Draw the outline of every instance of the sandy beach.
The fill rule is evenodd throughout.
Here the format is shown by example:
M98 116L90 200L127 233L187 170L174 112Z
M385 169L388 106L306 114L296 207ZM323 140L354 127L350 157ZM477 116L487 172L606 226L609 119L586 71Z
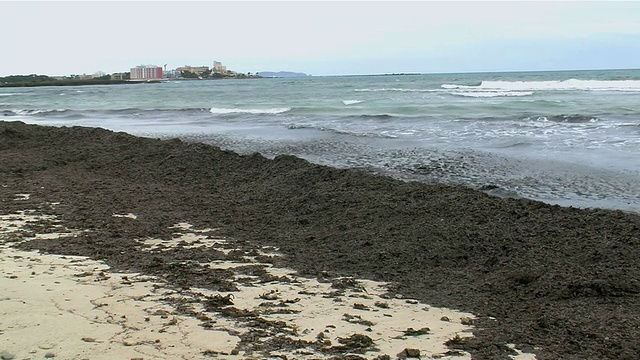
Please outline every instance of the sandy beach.
M0 357L20 359L50 357L69 359L192 359L205 357L237 359L284 358L335 358L337 354L361 355L373 358L406 352L428 358L471 358L467 352L451 352L445 345L448 340L472 336L472 314L428 306L416 300L389 296L383 283L339 277L328 283L298 276L294 270L274 267L250 257L235 261L217 260L208 264L209 269L226 270L232 274L227 280L238 283L234 291L222 293L195 288L175 288L159 278L136 273L115 273L103 262L80 256L53 255L14 249L20 242L32 239L54 239L79 235L80 231L63 228L52 216L34 215L35 211L0 216L0 234L4 240L0 256L3 272L0 282L2 293L2 343L5 348ZM186 224L176 224L175 238L168 241L153 239L140 240L140 251L172 251L178 247L199 248L221 247L228 242L223 239L212 239ZM259 276L246 274L247 267L265 271ZM281 256L265 248L261 256ZM14 201L24 201L28 194L18 194ZM46 232L40 233L29 229L39 225ZM137 218L132 214L113 214L117 217ZM242 338L255 335L256 340L248 342ZM513 359L531 359L523 354Z
M355 169L333 169L285 155L270 160L258 154L243 156L208 145L144 138L93 128L57 128L0 121L0 359L185 359L208 358L241 359L381 359L389 358L514 359L636 359L640 357L640 253L640 215L620 211L566 208L527 200L497 198L468 188L404 182Z

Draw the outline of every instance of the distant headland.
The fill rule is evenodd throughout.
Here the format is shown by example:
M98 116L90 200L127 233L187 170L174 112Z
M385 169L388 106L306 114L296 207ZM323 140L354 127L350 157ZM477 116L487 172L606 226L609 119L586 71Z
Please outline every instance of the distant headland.
M268 71L264 71L262 72L258 72L257 75L261 77L276 78L292 78L305 77L312 76L304 73L295 72L283 71L274 72Z
M24 87L47 86L68 86L91 85L101 85L124 84L131 83L127 80L113 80L109 78L100 77L94 78L67 77L63 78L32 74L30 75L13 75L5 77L0 77L0 87Z

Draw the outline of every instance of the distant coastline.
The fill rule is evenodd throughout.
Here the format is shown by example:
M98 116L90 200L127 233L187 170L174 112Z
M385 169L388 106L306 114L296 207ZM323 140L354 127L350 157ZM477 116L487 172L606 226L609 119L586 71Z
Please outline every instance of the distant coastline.
M29 87L52 86L70 86L93 85L115 85L126 84L145 83L143 82L136 82L124 80L51 80L53 81L33 82L2 83L0 83L0 88L9 87ZM158 80L153 82L159 82Z
M172 80L188 81L209 80L221 80L219 79L192 79L188 78L168 79L129 80L115 80L93 79L80 80L76 79L58 79L50 78L46 80L34 80L20 81L6 82L0 77L0 88L21 87L31 87L54 86L74 86L97 85L113 85L136 84L160 83ZM251 77L254 78L261 78L259 77Z
M230 78L232 77L190 78L168 78L158 79L132 80L128 79L124 80L94 79L59 79L48 77L44 75L22 76L15 76L3 78L0 77L0 88L21 87L63 86L105 85L141 84L160 83L170 81L192 81L213 80L236 79L253 79L276 78L294 78L311 77L311 75L301 73L285 72L264 72L249 76ZM15 80L16 77L22 78L19 80ZM13 79L10 81L5 81L9 78Z
M309 77L312 76L304 73L285 71L279 71L275 72L271 71L264 71L256 73L259 77L274 78L292 78Z
M49 86L66 86L89 85L109 85L124 84L131 83L126 79L112 79L109 77L83 78L74 77L64 78L59 78L42 75L30 74L32 75L13 75L4 77L0 77L0 87L26 87Z

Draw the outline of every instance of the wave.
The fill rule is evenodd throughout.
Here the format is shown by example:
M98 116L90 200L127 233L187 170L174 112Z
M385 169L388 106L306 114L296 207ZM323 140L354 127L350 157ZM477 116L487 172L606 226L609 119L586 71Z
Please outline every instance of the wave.
M119 109L100 111L102 112L120 114L128 114L151 113L155 113L176 112L206 112L210 110L207 108L183 108L153 109L131 108L126 108L124 109Z
M422 89L400 88L379 88L371 89L367 88L363 88L361 89L356 89L353 91L358 92L436 92L440 90L428 89Z
M574 114L569 115L565 114L558 115L549 116L527 117L523 119L526 121L530 121L534 120L540 122L570 123L596 123L600 121L598 117L590 115Z
M513 148L520 148L529 147L535 144L532 143L532 142L520 140L512 140L514 141L509 141L499 144L498 144L493 147L506 149Z
M14 115L25 116L29 116L41 114L60 113L65 112L68 110L66 109L12 109L8 110L9 113L13 113Z
M362 103L362 101L360 100L343 100L342 103L347 106L350 105L352 105Z
M251 109L229 108L216 108L214 107L210 109L210 113L217 114L236 114L240 113L255 114L278 114L287 112L291 110L291 107L281 108L257 109Z
M0 109L0 113L4 113L5 116L9 115L26 116L44 116L67 117L77 118L99 116L114 116L118 117L137 116L162 116L168 114L201 113L206 113L210 110L207 108L194 108L172 109L151 109L129 108L123 109L111 109L107 110L95 109L78 110L66 109Z
M399 118L402 116L396 116L389 114L364 114L360 115L349 116L350 118L369 119L377 119L386 120L394 118Z
M358 137L371 138L396 138L396 136L383 131L384 132L375 132L357 131L345 129L340 129L332 128L324 126L319 126L307 124L290 124L285 127L292 130L299 129L310 129L329 132L342 135L346 135Z
M555 122L574 123L592 123L600 121L597 117L588 115L582 115L578 114L570 115L566 115L563 114L550 117L549 120Z
M12 96L21 95L20 93L0 93L0 96Z
M559 81L483 81L477 86L450 84L444 84L440 86L444 89L453 90L492 91L564 91L571 90L594 91L613 91L640 92L640 80L584 80L571 79Z
M503 97L516 97L529 96L535 93L531 91L453 91L448 93L449 94L458 96L480 98Z
M248 109L217 108L172 108L164 109L160 108L152 109L135 108L113 109L106 110L92 109L81 110L59 109L10 109L0 110L6 114L10 115L29 116L39 115L37 116L55 115L70 114L90 116L126 116L164 116L172 114L199 113L226 114L280 114L291 110L291 108Z

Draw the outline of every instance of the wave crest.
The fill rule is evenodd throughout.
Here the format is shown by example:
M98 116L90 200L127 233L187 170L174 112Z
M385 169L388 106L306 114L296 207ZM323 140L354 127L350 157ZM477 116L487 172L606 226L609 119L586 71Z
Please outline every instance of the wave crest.
M358 92L436 92L440 90L428 89L422 89L400 88L379 88L371 89L367 88L363 88L361 89L356 89L353 91Z
M559 81L483 81L477 86L450 84L444 84L440 86L444 89L451 90L492 91L566 91L571 90L594 91L617 91L640 92L640 80L585 80L570 79Z
M66 112L68 110L66 109L13 109L8 111L16 115L23 116L28 116L41 114L56 113Z
M545 116L531 117L527 117L523 119L526 121L544 122L563 123L571 123L575 124L586 123L597 123L601 120L597 117L592 115L574 114L558 114L560 115Z
M514 97L529 96L535 93L531 91L454 91L449 93L452 95L467 97L482 98L501 97Z
M363 102L360 100L343 100L342 103L347 106L361 103Z
M280 108L258 109L251 109L229 108L218 108L212 107L210 110L211 113L216 114L237 114L241 113L252 114L278 114L287 112L292 109L290 107Z

